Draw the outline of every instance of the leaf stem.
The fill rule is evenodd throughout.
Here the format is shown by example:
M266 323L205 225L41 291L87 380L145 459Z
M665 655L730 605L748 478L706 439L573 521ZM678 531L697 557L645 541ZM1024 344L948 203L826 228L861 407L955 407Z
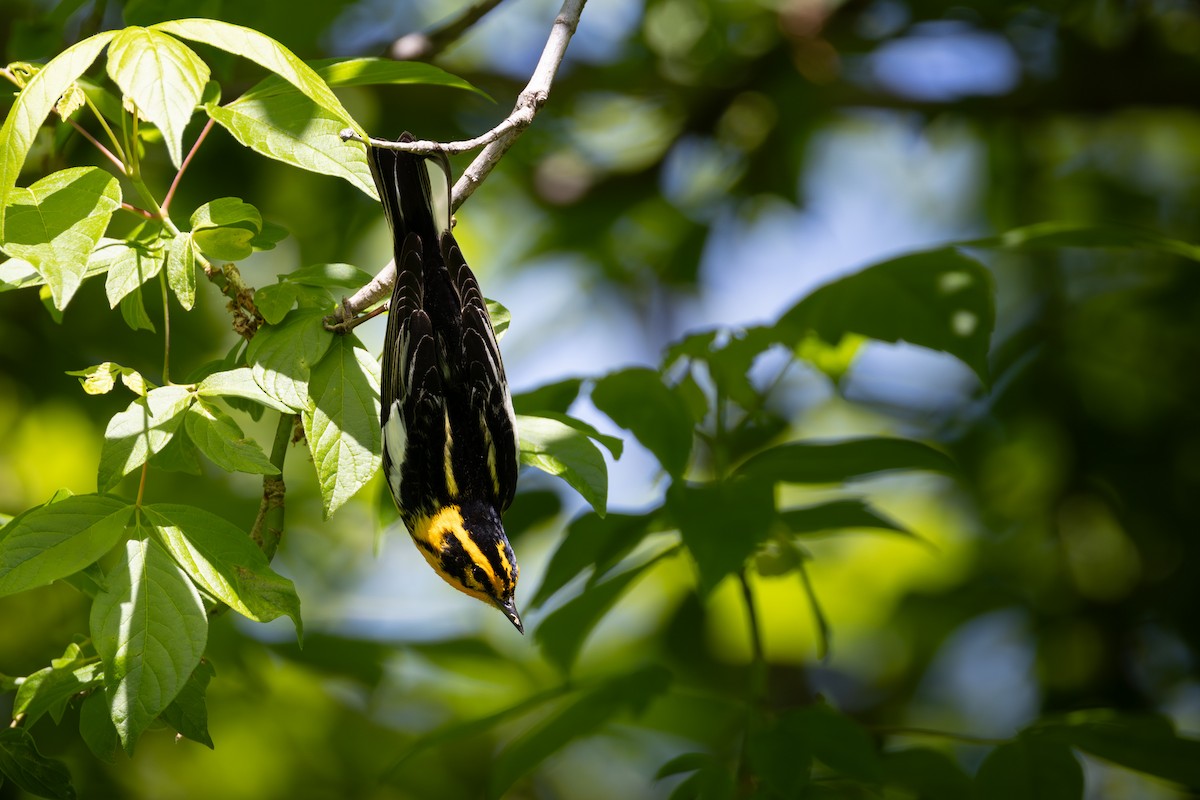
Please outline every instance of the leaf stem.
M746 608L753 657L751 679L751 690L753 699L757 701L765 698L766 682L766 662L758 615L746 569L743 567L737 572Z
M196 140L184 159L169 188L162 205L162 214L167 214L177 188L191 161L215 123L211 117L201 131Z
M100 151L102 155L115 165L123 174L126 172L126 166L123 161L94 137L84 128L71 118L66 121L79 133Z
M830 652L831 630L821 605L813 587L805 565L805 557L801 557L797 568L802 586L810 605L818 630L819 637L818 642L818 659L824 663L828 658Z
M102 114L85 92L84 99L85 103L92 112L108 137L110 142L115 150L119 165L123 172L127 172L127 159L124 152L113 131L104 118Z
M121 202L121 209L150 220L155 220L156 218L154 214L146 210L126 202Z
M168 289L165 269L159 273L163 307L164 331L164 349L162 381L165 386L171 383L169 375L170 355L170 321Z
M139 482L139 486L135 504L135 508L140 509L142 506L149 464L148 460L143 463Z

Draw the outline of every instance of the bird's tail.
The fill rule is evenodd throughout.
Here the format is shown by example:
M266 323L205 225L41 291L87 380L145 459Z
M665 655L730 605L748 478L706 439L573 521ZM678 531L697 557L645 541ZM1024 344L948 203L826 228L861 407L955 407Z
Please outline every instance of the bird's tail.
M436 248L439 240L439 230L434 216L429 176L422 156L395 150L373 147L368 147L368 161L385 213L392 228L398 256L403 243L410 232L420 236L424 246ZM408 132L402 134L398 141L414 141Z

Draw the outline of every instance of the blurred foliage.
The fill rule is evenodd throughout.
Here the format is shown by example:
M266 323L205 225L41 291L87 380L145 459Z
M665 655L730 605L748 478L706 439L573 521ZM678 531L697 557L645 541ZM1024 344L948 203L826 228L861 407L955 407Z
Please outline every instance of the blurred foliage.
M0 736L0 797L65 796L67 775L79 797L597 797L1180 798L1200 789L1200 618L1200 466L1200 281L1194 232L1200 219L1200 11L1186 3L735 2L731 0L592 1L544 111L459 215L458 237L485 285L523 286L532 298L510 297L509 364L544 359L582 317L642 345L639 367L582 346L552 383L514 396L514 408L546 431L526 459L565 478L591 502L528 469L505 523L524 568L520 598L532 636L519 641L501 618L450 594L413 556L374 471L325 449L289 448L286 526L271 568L243 552L216 562L296 585L306 629L302 648L289 629L212 615L202 663L128 756L119 750L85 633L105 573L130 556L111 523L86 526L85 571L50 555L0 577L0 703L27 723ZM387 258L379 211L352 159L321 169L314 150L271 161L268 122L292 138L334 127L338 116L309 95L279 95L262 65L195 43L221 95L200 83L195 100L220 117L173 197L176 222L193 212L191 246L154 256L159 227L118 211L106 235L130 242L66 299L35 288L0 292L0 518L0 543L32 518L109 519L141 492L109 423L144 405L190 436L148 446L147 504L132 528L249 531L259 509L261 480L293 433L275 413L349 384L331 381L330 348L358 383L337 397L368 394L381 328L332 344L319 319ZM39 64L94 33L186 17L213 17L261 31L320 68L353 120L375 135L465 139L500 121L528 76L556 8L548 2L505 3L435 61L450 72L364 85L336 76L322 59L378 55L393 39L458 11L445 3L44 2L0 0L0 62ZM52 196L58 169L112 199L96 167L112 169L85 138L54 116L33 135L18 183ZM140 170L160 200L202 122L143 130ZM874 250L843 238L853 275L813 242L842 219L820 200L831 185L860 199L842 210L879 225ZM198 274L191 314L186 258L235 258L261 318ZM171 373L204 387L177 409L161 368L164 302L171 308ZM124 117L100 59L79 86L111 123ZM257 611L215 580L203 596L264 619L295 611L286 601ZM370 404L342 421L369 451ZM572 282L563 315L554 312L551 270ZM300 430L321 430L329 403L306 410ZM650 501L622 504L613 495L633 481ZM85 250L118 246L87 227ZM887 227L896 208L919 234ZM95 116L75 114L89 134L103 137ZM188 599L182 579L156 589ZM148 268L165 288L140 291ZM180 501L220 518L196 521ZM1 290L29 277L0 272Z

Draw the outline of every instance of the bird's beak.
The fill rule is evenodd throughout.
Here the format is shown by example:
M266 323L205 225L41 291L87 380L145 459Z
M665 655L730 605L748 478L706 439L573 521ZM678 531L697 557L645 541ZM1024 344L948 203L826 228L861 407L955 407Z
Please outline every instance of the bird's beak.
M504 613L520 633L524 634L523 624L521 620L514 600L510 599L500 602L499 607Z

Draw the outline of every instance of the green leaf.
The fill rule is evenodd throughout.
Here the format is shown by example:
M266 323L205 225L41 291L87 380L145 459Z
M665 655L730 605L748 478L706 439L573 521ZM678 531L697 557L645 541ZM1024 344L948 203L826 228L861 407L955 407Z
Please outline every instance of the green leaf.
M601 433L595 427L588 423L564 413L559 413L550 411L534 412L527 416L553 420L561 423L576 430L605 447L615 459L619 459L623 452L623 440L618 437Z
M209 77L209 68L191 49L176 39L157 30L138 27L129 27L119 32L109 46L107 72L126 97L134 102L140 115L155 124L162 133L172 161L177 169L181 166L184 155L182 140L184 130L200 100Z
M278 475L280 470L271 463L257 442L247 438L234 420L218 408L202 399L198 399L185 413L184 424L189 438L214 464L229 472L244 472L253 474Z
M150 538L127 541L125 558L108 573L107 589L96 597L92 608L90 626L94 643L104 665L106 689L111 708L111 717L124 749L131 754L139 736L177 696L202 656L207 640L208 623L203 603L195 587L162 547Z
M322 358L333 344L334 335L323 328L324 311L302 310L291 312L280 325L261 327L248 346L247 357L254 379L265 392L280 403L295 411L309 410L310 403L309 381L312 369Z
M619 714L630 711L640 714L651 700L666 691L671 674L662 666L651 666L607 682L585 693L560 711L516 739L497 755L488 789L490 798L499 798L522 776L572 741L592 734Z
M137 371L112 362L106 362L82 370L68 371L64 374L79 377L81 385L86 393L90 395L106 394L113 389L118 375L123 384L135 393L144 396L147 391L146 381Z
M750 725L746 735L746 750L754 777L780 797L799 797L801 791L809 781L812 767L812 754L791 728L786 716L782 721L778 719Z
M212 19L184 19L163 22L151 27L182 38L205 43L224 51L252 60L295 86L303 93L365 138L366 134L345 109L337 98L317 73L277 41L252 29Z
M1053 248L1124 248L1167 252L1200 262L1200 247L1190 243L1166 237L1154 231L1116 223L1109 223L1099 226L1083 223L1049 221L1013 229L997 236L963 242L960 246L971 247L1020 249Z
M672 551L666 551L586 589L578 596L547 615L534 633L534 637L541 647L546 659L564 671L568 671L575 660L587 637L595 626L637 579L647 572L649 568Z
M295 622L298 638L302 631L299 600L292 582L272 570L266 558L247 533L223 518L197 507L172 504L154 504L143 509L155 536L192 580L212 596L253 621L266 622L287 614Z
M268 395L256 382L250 367L242 367L213 373L203 379L196 387L197 395L201 398L239 398L251 401L283 413L292 413L291 408Z
M137 287L134 291L127 295L120 301L119 307L123 319L131 330L144 330L155 332L155 327L145 308L141 286Z
M91 65L104 47L116 36L116 31L104 31L66 48L34 75L18 95L0 128L0 241L8 241L11 235L7 227L7 212L19 174L39 128L49 115L61 97Z
M302 420L321 489L326 520L371 479L379 469L382 449L382 437L379 421L379 364L353 335L337 336L330 351L312 372L310 391L314 404L302 413Z
M130 242L118 242L99 246L93 253L91 257L96 265L102 265L107 274L105 288L111 308L115 308L121 300L158 274L163 266L164 254L161 250L153 251L138 243Z
M13 716L23 715L25 724L31 726L47 712L51 712L56 721L60 719L68 701L74 696L99 684L104 677L99 663L81 664L74 662L67 665L47 667L28 676L19 688L13 706Z
M547 412L566 413L577 398L583 383L581 378L569 378L564 380L542 386L528 392L513 395L512 399L515 411L520 414L531 415L538 415L538 412Z
M214 745L208 730L208 719L205 698L207 687L215 673L211 663L202 658L175 700L162 712L161 717L179 733L185 737L214 749Z
M56 172L36 182L29 188L11 188L7 193L7 214L4 218L3 249L8 255L25 260L32 265L50 288L56 309L63 310L84 279L90 253L100 240L114 211L121 205L121 193L117 179L97 167L76 167Z
M191 237L194 244L204 255L213 260L239 261L248 257L253 253L253 241L262 229L262 219L258 209L236 197L226 197L209 202L198 208L191 217L192 230Z
M377 58L357 58L348 60L330 59L307 62L330 87L419 84L463 89L474 92L484 97L488 95L465 80L429 64L412 61L399 61ZM291 91L291 87L277 77L269 76L244 94L243 98L261 97Z
M949 353L968 365L986 386L988 379L987 355L995 317L991 274L978 262L951 248L900 256L820 287L786 312L774 328L780 340L796 348L810 330L833 345L849 333L887 342L905 341L915 345Z
M877 750L866 730L849 717L825 705L815 705L788 712L781 721L782 727L800 746L832 769L847 777L871 783L880 783L883 779L883 765Z
M167 252L166 263L168 283L180 304L186 310L191 310L194 306L196 287L196 264L191 233L185 232L177 235L171 240Z
M807 442L791 442L764 450L746 461L735 472L755 480L816 484L841 482L881 472L895 470L921 470L953 474L958 474L957 465L945 454L927 445L911 440L886 437L870 437L835 441Z
M621 427L631 431L638 440L655 455L668 473L676 477L682 474L688 463L692 446L692 431L691 414L683 400L663 383L661 376L655 371L644 368L632 368L610 374L598 380L591 392L592 402Z
M355 290L370 282L374 276L359 268L345 263L324 263L297 269L283 276L284 282L323 288L338 288Z
M1160 716L1122 714L1106 710L1069 713L1061 721L1041 721L1029 732L1040 737L1047 737L1082 750L1092 755L1134 770L1150 774L1196 789L1200 789L1200 740L1178 737L1170 720Z
M112 721L110 708L104 692L96 691L89 695L81 705L79 728L81 737L91 752L100 760L110 764L114 763L118 741L117 733Z
M182 425L171 438L163 449L149 457L148 462L151 468L166 471L180 472L197 476L203 474L203 470L200 457L200 452L190 438Z
M501 340L509 328L511 321L511 313L507 308L498 302L490 299L486 299L485 303L494 332L497 341Z
M941 752L926 748L912 748L883 754L883 769L886 783L912 792L924 800L971 800L975 795L975 788L970 778L952 758Z
M980 767L975 779L977 795L981 800L1010 800L1017 797L1029 800L1082 800L1084 793L1084 777L1082 767L1068 746L1044 737L1022 735L1012 742L998 746L989 754Z
M655 774L655 781L668 777L698 770L704 767L712 761L712 757L705 753L693 752L679 755L663 764Z
M367 162L364 148L341 140L339 133L347 126L344 120L297 91L249 99L241 98L223 106L212 104L204 106L208 115L243 145L267 157L311 172L342 178L372 198L377 197Z
M301 287L295 284L284 282L264 286L256 291L253 298L255 306L268 324L277 325L295 305Z
M520 463L535 467L542 471L562 478L582 495L599 515L606 512L608 484L607 470L602 454L586 435L561 422L547 418L517 415L517 425L520 441Z
M146 397L135 399L126 410L114 415L107 426L101 452L97 486L103 492L109 491L126 475L140 467L150 455L159 452L166 446L182 421L183 415L194 398L185 386L166 386L151 390Z
M262 217L258 209L236 197L222 197L204 204L191 215L190 221L194 232L198 230L225 227L232 227L259 232L262 227Z
M811 506L784 510L779 513L779 517L792 533L799 535L820 533L826 531L846 529L876 529L892 531L912 536L912 532L897 522L878 513L862 500L856 499L846 499L831 501Z
M733 480L699 485L676 483L668 487L666 507L678 525L684 543L692 554L698 568L701 592L707 594L725 577L741 569L746 560L766 537L774 517L774 490L769 482L754 480Z
M626 555L654 528L659 515L654 512L640 515L610 514L602 517L594 513L585 514L571 523L564 538L552 556L546 568L542 583L529 604L534 607L541 605L574 578L589 567L595 566L594 581Z
M33 287L44 285L44 280L36 271L33 265L23 259L15 258L10 258L0 263L0 292Z
M113 548L120 539L132 515L133 508L119 499L100 495L76 495L29 511L4 527L0 545L0 595L7 595L48 584L84 569Z
M59 761L46 758L39 753L32 737L25 728L0 728L0 773L22 789L33 794L58 800L72 800L76 797L68 769Z
M777 343L781 337L775 329L764 326L755 326L744 330L715 329L692 334L667 348L663 361L664 370L683 357L706 363L713 382L719 391L747 408L753 408L760 404L758 393L751 382L748 374L758 356Z

